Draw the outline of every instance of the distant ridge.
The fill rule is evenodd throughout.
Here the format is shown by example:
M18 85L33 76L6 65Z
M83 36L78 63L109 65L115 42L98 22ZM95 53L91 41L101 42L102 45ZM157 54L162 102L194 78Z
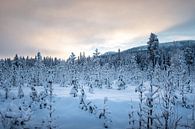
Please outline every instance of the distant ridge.
M180 41L176 41L161 43L159 44L159 48L162 49L168 50L180 48L178 49L186 49L184 48L189 47L195 49L195 40L182 40ZM146 45L140 46L139 47L135 47L122 51L121 50L121 54L128 53L132 53L140 51L146 51L147 49L147 43ZM107 52L101 55L102 56L114 55L113 56L116 54L117 54L117 52Z

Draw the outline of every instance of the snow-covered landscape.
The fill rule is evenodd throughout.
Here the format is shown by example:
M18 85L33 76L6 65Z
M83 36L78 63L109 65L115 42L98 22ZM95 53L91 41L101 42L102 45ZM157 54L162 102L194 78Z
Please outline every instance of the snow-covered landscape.
M113 53L100 54L97 48L91 57L86 57L84 52L77 58L73 52L68 59L64 60L48 57L43 57L39 51L34 58L24 57L16 55L13 60L9 58L0 60L0 128L5 129L55 129L104 129L104 128L119 129L195 129L195 55L195 41L179 41L173 43L160 44L156 34L151 33L147 46L131 49L124 51L120 51Z
M195 13L195 0L0 0L0 129L195 129Z

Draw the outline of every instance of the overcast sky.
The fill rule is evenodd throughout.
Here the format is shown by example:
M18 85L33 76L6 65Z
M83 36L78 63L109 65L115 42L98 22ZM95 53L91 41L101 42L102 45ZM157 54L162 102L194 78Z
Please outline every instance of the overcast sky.
M72 51L77 55L81 52L85 51L86 55L92 54L97 47L101 53L108 51L117 51L119 47L122 50L141 45L145 45L149 35L152 32L157 33L159 38L160 42L178 40L195 39L195 0L0 0L0 57L12 57L17 53L24 56L32 56L39 51L45 56L55 56L66 59Z

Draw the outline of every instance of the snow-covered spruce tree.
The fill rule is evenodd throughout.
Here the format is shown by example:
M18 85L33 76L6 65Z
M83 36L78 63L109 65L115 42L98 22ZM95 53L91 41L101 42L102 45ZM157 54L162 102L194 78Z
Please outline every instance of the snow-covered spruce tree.
M147 68L147 63L146 59L147 59L145 55L147 55L147 52L146 54L141 51L138 51L134 56L135 63L136 63L138 68L143 71L144 70Z
M48 106L49 114L48 127L47 125L48 129L51 129L56 128L56 127L53 122L54 120L54 115L53 117L54 112L53 103L54 102L53 99L53 77L54 79L53 75L53 71L51 70L48 71L47 83L49 90L49 102Z
M143 80L140 85L135 89L136 90L134 91L139 93L139 109L137 113L139 117L139 121L138 119L139 123L139 129L145 128L144 127L144 112L143 105L144 107L143 103L144 104L143 102L145 98L144 95L145 90L146 92L146 88L143 84Z
M72 97L77 97L78 95L78 88L79 88L77 79L75 78L76 79L72 80L71 84L72 88L70 92L70 95L74 96Z
M144 119L145 124L145 128L150 129L152 129L154 126L155 115L155 111L156 101L158 97L158 91L160 87L154 80L155 76L154 74L156 69L154 69L153 65L150 63L148 67L147 77L149 81L147 81L148 83L146 89L147 89L145 93L145 97L146 97L144 105L145 118Z
M88 109L86 101L86 95L84 89L82 87L81 91L80 100L80 104L79 102L80 106L79 107L83 110L87 111Z
M104 99L104 105L103 110L102 108L99 115L99 119L103 119L104 121L104 128L109 128L110 127L112 122L111 117L111 111L110 113L109 108L107 104L108 99L106 96Z
M181 84L181 90L180 94L182 98L180 99L182 99L182 103L184 107L189 108L193 105L189 103L190 98L189 100L188 95L188 94L192 94L193 92L193 88L194 88L192 83L191 82L190 78L186 72L184 72L182 76L183 76L182 79L183 80Z
M105 79L105 88L109 89L113 89L112 88L109 77Z
M23 65L21 59L21 57L20 59L16 53L16 57L15 55L13 62L12 60L12 79L11 83L12 81L12 86L16 87L20 85L21 81L24 81L21 79L22 75L21 72L22 74L22 69Z
M147 77L149 81L149 87L147 93L145 94L146 98L145 106L147 114L146 115L146 128L149 129L153 128L154 124L154 112L155 100L157 99L158 95L157 95L159 88L159 87L154 80L155 76L154 74L155 72L155 65L158 63L159 59L159 41L156 34L151 33L149 40L147 43L148 45L149 61L148 70L147 74L148 73Z
M67 71L69 75L69 78L67 78L72 84L72 80L76 77L76 57L74 53L72 52L70 56L69 57L66 62L67 62L68 67L68 71Z
M96 47L94 54L93 52L93 57L96 58L100 55L100 53Z
M8 80L4 80L2 86L3 90L4 88L5 95L5 99L8 99L9 98L9 94L11 89L11 86L10 79L6 79Z
M95 75L94 86L98 88L102 88L102 84L99 78L100 78L99 75L100 74L97 74Z
M94 89L92 84L90 82L89 84L89 93L94 94Z
M135 115L136 111L133 106L133 104L132 104L131 104L130 108L131 108L128 115L129 119L129 126L131 126L127 129L136 129L137 128ZM131 102L132 103L132 100Z
M118 79L117 86L118 86L118 90L124 90L126 88L126 84L123 79L123 76L121 74Z
M81 92L80 99L79 108L80 108L85 111L89 111L90 114L94 114L94 116L97 112L97 106L90 101L86 99L86 95L84 90L83 87L82 87L80 91Z
M47 99L48 95L45 90L41 92L40 92L39 96L39 100L40 106L39 104L40 108L41 109L48 107L47 106Z
M156 64L157 63L158 63L160 57L159 54L159 41L157 37L158 36L153 33L151 33L150 36L148 43L147 41L148 46L149 60L150 61L152 62L153 69Z
M101 62L101 58L98 56L100 56L100 52L98 50L97 48L93 54L93 61L92 59L93 63L93 75L95 75L94 86L98 88L102 88L101 77L101 65L100 67Z
M0 89L4 90L4 92L5 94L1 96L4 97L5 95L5 99L8 99L9 95L9 92L13 83L12 82L12 69L10 69L10 67L6 65L5 61L1 62L0 60L1 64L0 62Z
M185 71L181 76L182 76L181 80L182 80L180 83L181 88L180 91L181 89L180 93L181 97L182 106L187 107L189 107L187 97L187 93L192 92L189 77Z
M3 75L3 71L2 68L3 64L4 63L0 62L0 88L2 85Z
M193 55L194 57L193 53L193 49L192 49L189 47L187 47L184 52L185 56L185 61L187 65L188 69L189 76L190 75L192 64L193 66L194 60L194 59Z
M38 100L38 95L37 91L34 86L31 87L30 98L31 99L30 102L31 103L30 106L31 108L33 103L34 105Z
M43 77L42 73L43 75L43 70L44 64L42 62L42 57L40 52L39 51L35 57L35 62L34 66L35 70L34 68L35 72L35 76L34 74L35 78L36 87L37 86L42 86L43 81Z
M139 64L136 63L135 58L136 57L133 57L131 67L130 74L131 72L130 79L130 83L133 85L137 85L141 83L141 80L145 79L143 78L147 72L143 71L139 68Z
M148 129L152 129L154 125L153 126L154 122L155 116L154 112L156 111L154 111L155 107L154 108L155 104L155 100L157 99L158 95L157 95L159 88L153 87L155 86L151 83L153 82L150 82L149 87L149 89L145 95L146 97L145 107L147 114L146 113L147 124L146 128Z
M60 86L65 87L66 83L65 74L63 72L61 81Z
M24 93L21 85L19 85L18 90L18 98L20 99L24 97Z
M45 90L41 91L38 97L39 97L39 101L40 105L39 104L40 108L41 109L46 108L48 105L48 99L50 87L49 83L46 81L48 81L47 77L48 79L48 75L47 75L45 83L43 83L44 89Z
M111 89L112 88L111 85L110 79L111 80L110 78L112 78L111 73L112 71L110 67L112 66L108 63L107 63L103 65L101 70L102 82L103 87L108 88L106 89Z

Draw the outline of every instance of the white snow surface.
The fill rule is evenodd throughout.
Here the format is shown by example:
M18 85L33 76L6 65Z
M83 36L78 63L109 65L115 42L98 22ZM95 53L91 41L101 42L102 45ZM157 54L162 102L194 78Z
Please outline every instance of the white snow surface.
M60 87L58 84L54 85L54 99L53 97L54 103L54 118L53 122L57 129L104 129L103 124L103 120L99 119L97 115L90 114L88 111L81 110L79 107L79 97L74 98L69 94L71 89L72 88ZM88 86L85 90L87 98L86 99L94 104L99 108L97 109L102 109L103 105L104 97L108 97L108 102L109 110L111 114L112 123L110 128L115 129L123 129L128 128L128 115L132 102L137 103L138 99L138 95L134 92L136 87L130 86L126 90L108 89L99 89L95 88L94 90L94 94L89 93L88 90ZM26 123L26 126L31 127L29 128L39 127L43 128L43 125L47 123L48 117L48 111L45 109L39 109L38 105L34 104L32 108L32 115L30 121ZM16 101L14 100L8 100L8 101L0 102L0 111L5 111L6 106L9 105L9 101ZM24 92L25 96L25 99L31 99L29 98L30 88L28 87L23 87ZM10 94L14 94L17 95L17 88L14 89L12 89ZM36 89L39 93L43 91L43 87L36 87ZM0 123L0 128L2 128L1 121ZM42 121L46 121L43 124ZM15 103L17 104L17 100Z

